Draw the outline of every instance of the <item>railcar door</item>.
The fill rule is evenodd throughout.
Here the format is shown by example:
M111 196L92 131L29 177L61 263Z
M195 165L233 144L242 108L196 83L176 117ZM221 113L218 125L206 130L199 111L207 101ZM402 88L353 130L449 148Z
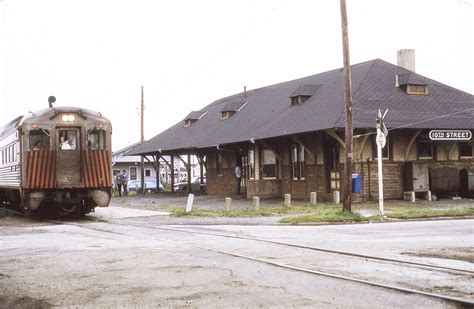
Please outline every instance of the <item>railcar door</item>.
M80 130L76 128L59 128L56 130L57 134L57 176L56 174L58 187L63 188L67 187L69 188L81 186L81 166L80 135Z

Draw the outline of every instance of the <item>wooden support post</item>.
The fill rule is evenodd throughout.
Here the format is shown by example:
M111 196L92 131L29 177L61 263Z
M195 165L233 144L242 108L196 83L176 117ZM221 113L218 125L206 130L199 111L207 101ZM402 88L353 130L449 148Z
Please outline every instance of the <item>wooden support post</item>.
M200 167L200 191L203 191L204 189L204 185L203 187L204 181L204 161L203 156L198 156L198 159Z
M191 156L188 152L187 157L188 163L186 164L187 172L188 178L187 176L188 189L188 193L190 193L192 192L191 183Z
M160 164L159 159L160 161L160 156L158 152L155 157L155 166L156 178L157 190L157 194L160 190Z
M171 192L175 192L174 189L174 155L171 155L170 164L171 162L170 166L171 174Z

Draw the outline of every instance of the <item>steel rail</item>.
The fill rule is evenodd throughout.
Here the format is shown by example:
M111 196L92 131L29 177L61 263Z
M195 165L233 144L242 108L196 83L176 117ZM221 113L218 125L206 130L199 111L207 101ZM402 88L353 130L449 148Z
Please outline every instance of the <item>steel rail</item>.
M317 275L353 282L379 287L406 293L422 295L456 303L465 306L474 307L474 302L467 299L413 289L387 284L361 279L314 270L283 264L268 260L235 253L199 245L185 243L192 247L221 254L240 258L262 263L286 269ZM77 224L66 223L67 225L71 225L93 230L109 233L140 238L148 239L182 245L183 241L179 242L174 240L164 239L151 236L139 235L129 233L119 232ZM157 229L157 227L141 226L122 224L118 224L124 226L130 226L150 229ZM54 221L54 223L61 224L65 224L59 221ZM104 222L111 224L112 222Z
M142 225L125 224L128 225L138 227L145 227L179 232L212 236L228 238L233 238L273 244L290 247L310 250L341 255L366 259L376 260L394 263L412 265L433 269L439 271L445 270L447 271L451 271L474 275L474 271L437 265L394 259L376 256L360 254L357 253L335 250L301 245L293 244L250 237L246 237L234 235L215 233L210 233L198 231L192 231L184 229L154 226L153 227ZM118 225L122 223L114 223Z

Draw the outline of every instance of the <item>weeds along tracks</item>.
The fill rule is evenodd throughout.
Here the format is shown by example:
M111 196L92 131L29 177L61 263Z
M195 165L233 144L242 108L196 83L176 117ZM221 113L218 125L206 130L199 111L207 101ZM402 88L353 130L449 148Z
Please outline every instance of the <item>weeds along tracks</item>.
M41 220L41 222L46 222L61 225L69 225L108 234L146 239L182 245L185 244L192 247L234 257L253 261L285 269L352 282L398 291L404 293L416 294L439 299L470 308L474 306L474 301L467 299L420 290L416 288L409 288L394 284L381 283L377 281L358 278L352 274L348 275L342 275L321 270L317 270L291 265L290 263L280 262L276 259L264 258L258 257L257 254L247 254L234 250L220 249L206 245L194 244L190 241L180 239L176 240L166 239L162 237L156 237L151 233L142 234L138 232L125 231L117 231L112 228L97 227L94 223L98 223L111 226L116 225L148 230L163 230L214 237L221 237L238 239L245 241L263 242L273 246L283 246L300 250L307 250L318 251L330 254L338 254L350 257L356 259L370 259L382 263L400 264L405 267L428 268L432 270L448 273L457 273L457 275L472 276L473 271L435 266L427 264L416 263L350 253L341 251L327 250L321 248L309 247L291 244L275 242L262 239L232 235L194 231L176 228L133 224L100 220L87 220L90 222L79 221L79 222L48 220Z

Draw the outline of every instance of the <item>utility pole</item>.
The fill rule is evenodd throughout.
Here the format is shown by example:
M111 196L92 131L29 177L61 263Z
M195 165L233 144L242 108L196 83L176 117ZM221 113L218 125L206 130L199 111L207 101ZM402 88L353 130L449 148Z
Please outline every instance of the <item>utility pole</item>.
M352 115L352 101L351 78L348 31L347 13L345 0L340 0L341 19L343 50L343 58L344 88L346 107L345 139L345 155L344 174L342 190L343 211L351 212L352 186L352 180L353 138Z
M144 141L144 90L142 85L141 87L141 109L140 113L141 131L141 135L140 142L143 143ZM141 155L140 170L141 168L141 188L142 194L145 194L145 188L144 161L144 155ZM159 185L157 182L157 190Z

